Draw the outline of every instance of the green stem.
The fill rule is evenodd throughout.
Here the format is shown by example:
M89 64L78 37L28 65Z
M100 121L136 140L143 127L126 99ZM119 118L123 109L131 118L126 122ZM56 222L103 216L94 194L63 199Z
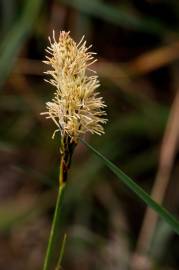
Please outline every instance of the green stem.
M62 261L64 253L65 246L66 244L67 234L64 234L64 236L60 251L60 253L56 268L56 270L60 270L62 268L61 265L62 265Z
M43 268L43 270L51 270L52 265L56 265L54 260L56 252L58 245L57 240L58 242L58 236L60 219L61 211L62 197L65 186L65 185L67 178L67 174L70 166L72 154L74 149L76 145L76 143L72 143L70 137L66 136L65 136L61 138L60 154L61 153L60 169L59 178L59 188L58 193L55 210L50 234L45 258ZM59 258L57 262L57 267L61 267L61 263L63 256L65 246L66 238L66 234L65 234L63 239Z
M63 176L64 172L63 167L63 157L62 155L60 164L59 185L58 193L55 210L52 223L49 239L47 249L43 267L43 270L48 270L52 269L50 268L53 262L55 251L56 251L59 228L59 224L61 212L62 196L64 191L65 185L63 182Z

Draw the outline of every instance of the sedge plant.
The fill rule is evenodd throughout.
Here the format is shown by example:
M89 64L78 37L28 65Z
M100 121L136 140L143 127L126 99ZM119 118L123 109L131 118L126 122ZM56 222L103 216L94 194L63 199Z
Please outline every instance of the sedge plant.
M46 103L46 112L41 113L54 122L57 127L54 132L52 138L54 138L56 132L60 132L61 141L59 142L60 148L60 163L59 184L58 193L55 210L44 263L43 270L52 270L52 265L56 264L56 270L60 269L66 241L67 235L64 235L58 260L54 263L54 255L57 244L57 235L59 228L59 223L61 212L61 204L73 153L76 146L80 140L93 152L99 157L102 161L115 175L121 181L143 201L146 205L154 210L163 219L168 223L175 232L179 235L179 221L169 212L152 199L143 189L114 164L93 147L80 138L87 132L100 135L104 133L103 124L107 123L105 108L106 106L102 98L97 90L100 85L96 72L91 69L91 65L95 62L94 53L89 50L91 46L87 47L83 36L78 44L71 38L69 32L61 31L57 41L55 37L55 32L53 32L53 39L49 38L50 44L46 50L48 54L44 63L50 66L50 70L44 72L51 77L47 80L55 89L52 100Z
M106 114L104 109L106 105L105 104L97 89L100 85L96 72L91 69L91 65L97 60L94 57L95 53L90 51L91 46L87 47L83 36L78 45L70 36L70 32L61 31L57 41L55 37L55 32L53 32L53 38L49 38L50 45L48 46L46 50L48 54L44 63L51 67L45 73L51 77L46 81L52 85L54 89L54 92L52 100L46 103L46 112L41 113L52 120L57 127L54 132L52 138L54 138L56 132L60 132L61 141L60 142L60 163L59 184L59 188L54 216L44 263L44 270L50 270L53 263L53 255L55 251L56 243L56 235L58 230L59 218L61 210L62 195L67 181L68 172L70 167L72 155L75 148L78 143L81 136L88 132L100 135L104 133L103 123L104 125L108 119L105 118ZM66 236L65 234L61 249L64 250ZM62 262L60 258L59 260L58 265Z

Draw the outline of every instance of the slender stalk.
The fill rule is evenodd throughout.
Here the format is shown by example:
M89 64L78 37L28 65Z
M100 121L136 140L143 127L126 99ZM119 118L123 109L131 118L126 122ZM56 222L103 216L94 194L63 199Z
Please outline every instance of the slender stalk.
M57 236L59 229L59 223L60 219L59 218L61 215L61 206L63 194L65 186L65 184L63 181L64 172L63 167L64 161L63 156L62 154L60 165L59 184L58 194L56 204L55 210L52 223L49 239L47 249L43 267L43 270L50 270L50 268L52 264L57 244Z
M56 270L60 270L61 269L62 261L64 253L66 243L67 235L68 234L64 234L63 240L62 243L60 250L60 253L56 268L54 269Z
M55 263L56 260L55 255L57 254L58 240L58 234L60 222L61 212L62 197L66 183L68 171L70 167L72 154L77 143L71 142L71 139L67 136L65 136L61 138L60 152L61 154L60 166L59 179L59 186L57 199L52 224L47 249L44 263L43 270L51 270L51 267L56 264ZM59 263L61 263L64 251L66 239L66 235L65 233L60 252L60 256L58 260L57 265L59 268Z
M70 139L67 135L61 138L60 154L61 153L60 167L59 180L59 188L58 193L55 210L53 218L51 230L48 243L46 254L44 262L43 270L51 270L51 266L55 264L54 259L55 252L58 246L57 242L58 240L58 235L59 227L61 212L62 197L64 189L66 185L67 175L71 163L71 159L76 143L72 142L71 144ZM66 234L65 234L63 239L59 258L57 263L57 267L59 267L60 262L61 263L64 251L66 239Z

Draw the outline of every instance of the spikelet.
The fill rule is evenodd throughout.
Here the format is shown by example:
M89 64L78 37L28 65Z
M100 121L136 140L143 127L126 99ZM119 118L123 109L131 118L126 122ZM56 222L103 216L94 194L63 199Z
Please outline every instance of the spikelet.
M93 56L95 53L89 51L90 47L86 47L86 41L84 41L84 35L78 44L71 38L69 32L61 31L57 42L53 31L53 41L49 36L50 45L46 50L49 54L43 62L52 68L44 73L48 74L51 77L48 82L55 87L54 97L51 101L46 103L47 112L41 113L46 115L46 118L52 118L57 127L53 135L59 130L62 136L68 135L71 139L71 141L77 142L80 136L86 132L95 133L100 135L104 133L103 125L108 120L103 117L107 114L104 110L105 105L102 98L96 90L100 86L98 76L89 67L96 61Z

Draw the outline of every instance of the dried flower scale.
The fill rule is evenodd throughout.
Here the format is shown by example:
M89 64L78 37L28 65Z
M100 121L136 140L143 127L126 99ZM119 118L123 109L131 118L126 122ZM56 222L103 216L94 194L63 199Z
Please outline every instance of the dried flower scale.
M88 51L92 46L86 47L86 41L84 41L84 35L78 44L71 38L69 32L61 31L57 42L53 31L53 41L49 37L50 45L46 50L50 56L46 56L45 64L49 65L52 69L44 72L52 77L47 81L56 88L52 101L46 103L47 112L41 113L46 115L46 118L51 118L58 128L54 132L53 137L58 130L63 138L65 135L69 136L71 141L77 142L80 136L86 132L95 133L100 135L104 133L103 124L106 123L107 119L105 119L106 112L104 110L105 105L102 98L96 90L100 86L98 77L94 71L89 68L96 60L93 58L95 53Z

